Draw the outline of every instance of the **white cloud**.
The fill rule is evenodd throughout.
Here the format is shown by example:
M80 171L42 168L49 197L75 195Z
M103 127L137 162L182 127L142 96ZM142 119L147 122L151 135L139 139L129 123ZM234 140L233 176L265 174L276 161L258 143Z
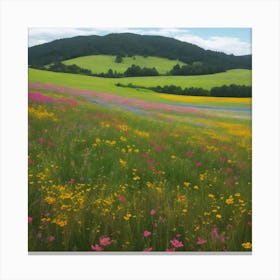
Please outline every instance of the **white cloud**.
M251 52L251 44L246 42L241 41L239 38L231 37L221 37L215 36L205 39L201 37L189 34L185 35L179 36L175 36L176 39L194 44L199 46L205 49L223 52L227 54L242 55L250 54Z

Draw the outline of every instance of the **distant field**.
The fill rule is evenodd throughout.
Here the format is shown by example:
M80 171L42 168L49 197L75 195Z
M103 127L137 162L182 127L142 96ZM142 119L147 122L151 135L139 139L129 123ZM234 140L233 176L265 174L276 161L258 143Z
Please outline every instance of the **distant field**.
M85 56L63 61L64 64L68 65L75 64L83 68L91 70L94 74L101 73L106 73L110 69L120 73L124 73L128 67L129 67L133 64L143 67L151 68L155 67L160 74L164 74L169 71L177 64L182 65L186 64L180 61L179 61L156 57L146 57L140 56L128 57L124 57L122 63L116 63L115 60L116 56L108 55L92 55L90 56Z
M234 84L251 86L251 70L239 69L233 69L235 70L230 70L226 72L208 75L190 76L172 76L146 77L141 77L123 78L120 80L122 84L126 84L131 83L135 85L143 86L148 87L158 86L171 85L181 86L182 88L189 87L198 87L206 89L210 89L213 87L217 86Z

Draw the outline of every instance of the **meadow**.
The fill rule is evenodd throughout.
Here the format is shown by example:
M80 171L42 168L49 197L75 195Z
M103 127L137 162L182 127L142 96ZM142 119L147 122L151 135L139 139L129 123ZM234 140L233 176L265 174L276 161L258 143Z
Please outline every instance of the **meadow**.
M181 96L153 93L149 91L116 87L115 83L120 79L109 79L29 69L28 144L28 243L29 251L90 251L94 252L119 251L171 252L190 251L252 251L251 125L251 98L222 98ZM198 84L203 87L241 81L249 85L251 72L246 70L233 70L218 74L193 77L169 77L161 83ZM122 78L122 83L126 82L151 84L161 82L152 78Z
M137 55L130 57L123 57L121 63L115 63L116 56L110 55L91 55L89 56L84 56L76 58L63 61L64 64L67 65L75 64L80 67L91 70L93 73L97 74L102 73L106 73L110 69L119 73L124 73L127 69L129 67L134 64L139 66L142 68L144 67L151 68L155 67L160 74L165 74L173 68L177 63L181 66L186 64L182 62L177 60L170 60L165 58L155 57L150 56L146 57Z

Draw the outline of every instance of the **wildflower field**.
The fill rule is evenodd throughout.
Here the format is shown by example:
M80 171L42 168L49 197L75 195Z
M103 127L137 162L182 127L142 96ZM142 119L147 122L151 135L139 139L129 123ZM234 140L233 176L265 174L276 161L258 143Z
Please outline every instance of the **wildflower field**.
M251 98L186 97L137 91L133 89L114 88L110 79L33 70L29 71L28 110L28 251L122 251L170 252L195 251L251 251L252 247L251 124Z

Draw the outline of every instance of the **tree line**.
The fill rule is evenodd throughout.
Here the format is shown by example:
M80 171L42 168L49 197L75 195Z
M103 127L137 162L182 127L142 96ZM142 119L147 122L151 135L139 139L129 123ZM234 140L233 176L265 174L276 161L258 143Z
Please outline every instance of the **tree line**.
M230 85L223 85L218 87L214 87L209 90L201 88L195 87L183 88L179 86L174 85L170 85L151 87L147 87L134 85L130 83L126 85L119 83L114 84L119 87L126 87L133 88L146 89L151 90L155 92L160 93L172 94L190 96L201 96L224 97L252 97L252 87L250 86L232 84Z
M223 66L219 65L211 65L205 64L201 62L194 62L191 64L183 65L181 66L178 64L175 65L170 72L170 75L178 76L193 75L201 75L218 73L227 71L225 70L227 69Z
M78 74L93 76L109 78L131 77L152 76L159 76L159 74L156 68L155 67L151 68L143 67L142 69L140 66L134 65L134 64L127 68L127 69L124 73L120 73L112 70L113 69L109 69L106 73L99 73L97 74L92 72L91 70L82 68L78 66L75 64L70 65L66 65L61 62L56 62L48 66L44 66L34 67L33 68L50 71L59 72Z
M134 64L127 68L125 72L121 73L114 71L110 68L107 72L97 73L92 73L92 71L88 69L82 68L76 65L77 64L67 65L63 64L60 60L48 66L42 66L32 67L34 68L52 71L85 75L101 77L110 78L133 77L156 76L160 75L155 67L151 68L145 67L141 68L140 66ZM203 75L226 71L225 67L206 65L200 62L194 62L194 63L186 65L181 66L177 63L166 75L176 76L185 75ZM115 62L116 61L120 62L122 58L121 56L116 56Z

